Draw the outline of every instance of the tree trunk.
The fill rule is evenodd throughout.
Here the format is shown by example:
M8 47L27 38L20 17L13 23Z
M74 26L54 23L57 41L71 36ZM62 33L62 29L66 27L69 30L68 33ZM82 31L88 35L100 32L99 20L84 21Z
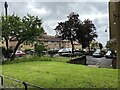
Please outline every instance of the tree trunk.
M5 36L4 39L5 37L6 47L8 51L8 40Z
M10 59L10 60L14 60L15 58L15 54L17 50L21 43L19 41L13 51L13 53Z
M81 42L78 42L82 44L82 50L85 48L83 40L81 38Z
M10 58L8 48L9 50L8 44L8 40L5 36L4 39L5 37L6 47L6 58L9 59Z
M74 54L74 46L72 38L70 41L72 46L72 54Z
M90 53L90 44L88 39L88 50Z
M86 49L87 45L86 41L84 39L82 40L81 41L82 45L82 49Z

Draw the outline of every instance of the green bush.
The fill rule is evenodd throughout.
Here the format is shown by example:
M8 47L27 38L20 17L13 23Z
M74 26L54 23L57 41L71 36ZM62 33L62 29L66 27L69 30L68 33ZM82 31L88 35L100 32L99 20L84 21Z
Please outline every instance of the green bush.
M35 61L49 61L62 62L67 62L71 59L67 57L54 57L54 58L47 56L43 56L39 57L39 56L25 55L24 57L20 57L13 59L15 60L9 61L3 61L2 64L6 64L17 63L22 62Z
M5 47L1 47L2 53L2 54L4 57L5 58L10 58L11 55L13 51L11 48L6 49Z
M40 44L36 46L35 51L35 52L37 56L41 56L45 54L45 52L42 52L46 49L45 48L43 43L40 43Z

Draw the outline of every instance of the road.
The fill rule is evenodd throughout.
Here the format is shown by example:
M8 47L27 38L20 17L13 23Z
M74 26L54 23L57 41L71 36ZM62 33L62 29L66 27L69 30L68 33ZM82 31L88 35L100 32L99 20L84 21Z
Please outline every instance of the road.
M86 62L90 67L90 65L93 66L91 65L95 66L93 65L98 66L102 68L108 68L113 66L111 66L112 64L112 59L106 59L105 57L99 58L95 58L91 56L86 56L87 62Z

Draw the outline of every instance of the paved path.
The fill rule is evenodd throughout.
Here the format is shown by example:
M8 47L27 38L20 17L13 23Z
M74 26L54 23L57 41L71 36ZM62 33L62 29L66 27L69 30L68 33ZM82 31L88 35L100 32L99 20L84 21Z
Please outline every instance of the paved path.
M92 65L91 66L93 65L94 67L94 65L105 68L113 67L111 66L112 64L112 59L106 59L105 57L99 58L95 58L91 56L86 56L87 62L85 62L89 65L88 66Z

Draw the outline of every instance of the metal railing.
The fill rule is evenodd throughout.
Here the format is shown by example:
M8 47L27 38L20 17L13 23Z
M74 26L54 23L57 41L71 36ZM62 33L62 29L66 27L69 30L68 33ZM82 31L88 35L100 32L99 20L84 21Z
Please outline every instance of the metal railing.
M4 78L14 81L20 83L24 85L24 89L27 90L28 90L28 86L33 86L31 87L38 88L40 90L49 90L44 88L43 88L39 86L32 84L30 84L26 82L16 79L12 78L6 76L0 75L1 80L0 84L2 88L1 90L4 90L3 86L4 84Z

